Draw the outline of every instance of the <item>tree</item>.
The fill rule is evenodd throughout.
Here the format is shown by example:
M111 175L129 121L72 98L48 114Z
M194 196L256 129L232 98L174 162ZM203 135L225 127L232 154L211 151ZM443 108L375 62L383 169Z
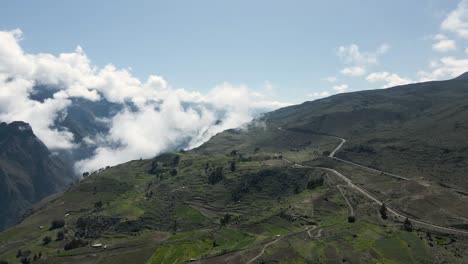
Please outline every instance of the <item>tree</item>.
M89 176L89 172L85 172L81 175L84 177L88 177Z
M49 244L52 240L53 239L49 236L45 236L43 239L43 245L45 245Z
M31 262L30 258L24 257L21 259L21 263L24 264L30 264Z
M213 171L212 171L208 177L208 183L213 185L223 180L224 178L223 167L218 167Z
M87 242L77 238L74 238L74 239L64 245L64 250L69 250L77 248L86 246L87 244Z
M173 228L173 233L176 233L178 228L177 221L177 219L174 219Z
M172 169L170 172L171 176L176 176L178 173L177 169Z
M99 201L95 203L94 206L96 209L100 209L103 205L102 201Z
M354 215L350 215L349 217L348 215L348 222L350 223L354 223L356 220Z
M308 189L314 189L318 187L323 185L324 181L324 178L323 177L319 177L321 178L313 179L309 180L307 186Z
M387 213L387 209L385 204L383 202L379 210L380 215L382 219L386 220L388 218Z
M51 222L51 228L50 226L49 230L52 230L64 227L65 223L66 222L62 219L56 219Z
M235 161L231 161L230 165L230 169L233 173L236 169L236 162Z
M408 218L406 218L403 224L404 231L405 230L409 232L413 231L413 226L411 222Z
M60 241L64 239L64 232L63 231L59 231L57 234L57 236L56 241Z
M323 152L322 155L324 156L328 156L332 153L331 152L327 150Z
M158 173L158 163L156 160L152 162L152 166L150 170L148 172L149 174L153 174L154 175Z
M22 256L22 250L20 249L18 249L16 256L16 258L18 258Z
M220 225L223 226L227 225L231 220L232 216L231 214L227 213L226 213L223 218L220 219Z
M174 157L173 161L173 165L174 167L179 165L180 160L180 156L178 155Z

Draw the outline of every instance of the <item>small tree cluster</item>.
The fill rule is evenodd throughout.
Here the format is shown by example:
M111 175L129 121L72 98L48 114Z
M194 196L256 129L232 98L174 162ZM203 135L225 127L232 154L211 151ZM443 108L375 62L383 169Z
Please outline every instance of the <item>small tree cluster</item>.
M406 218L403 224L403 229L409 232L413 231L413 226L411 222L408 218Z
M64 250L69 250L86 246L87 244L87 242L78 238L74 238L74 239L64 245Z
M148 172L149 174L153 174L153 175L157 174L159 170L158 169L158 163L156 160L152 162L152 166L150 170Z
M324 178L323 177L319 177L321 178L312 179L308 181L307 188L310 189L314 189L323 185L324 181Z
M218 167L213 171L212 171L208 177L208 183L213 185L223 180L224 178L223 168L222 167Z
M99 202L95 202L94 206L97 210L98 209L102 208L103 204L102 201L97 201Z
M59 231L57 234L56 239L56 241L60 241L64 239L65 237L65 236L63 231Z
M43 245L45 245L49 244L52 240L53 239L49 236L45 236L43 239Z
M180 160L180 156L178 155L176 155L173 160L173 164L171 164L175 167L179 165Z
M51 222L51 228L50 226L49 230L52 230L64 227L65 225L65 220L61 219L56 219Z
M230 165L230 169L232 172L236 171L236 162L235 161L231 161Z
M385 220L388 218L387 213L387 209L385 204L383 203L380 208L379 211L381 218Z
M220 225L223 226L227 225L231 220L232 216L233 215L226 213L228 214L225 214L223 218L220 219Z

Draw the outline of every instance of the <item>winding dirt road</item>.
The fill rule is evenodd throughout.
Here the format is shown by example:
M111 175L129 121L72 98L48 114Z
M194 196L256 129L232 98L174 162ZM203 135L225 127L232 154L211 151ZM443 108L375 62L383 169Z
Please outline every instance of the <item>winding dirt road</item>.
M303 230L295 232L290 233L280 237L275 240L264 245L260 253L254 257L248 262L246 263L248 264L252 263L259 258L264 254L267 248L285 238L307 231L307 232L312 239L312 235L308 232L313 230L318 227L314 225L315 226L310 226Z
M379 205L383 205L383 202L369 192L363 188L355 184L348 178L339 172L333 169L324 167L313 167L305 165L292 162L286 159L282 159L294 165L292 166L297 166L314 169L320 169L328 171L333 173L347 183L351 187L358 191L366 197ZM414 223L424 226L443 231L457 234L468 235L468 231L452 228L442 226L430 223L409 217L398 211L390 207L386 203L387 211L400 218L406 219L407 218ZM346 141L345 139L334 136L330 136L341 140L340 144L330 153L329 157L333 159L345 162L349 164L357 166L373 171L379 172L383 174L398 178L404 180L411 180L411 179L397 175L388 173L351 162L340 159L334 157L337 151L339 151ZM284 132L286 132L283 128L277 128Z
M350 216L355 216L353 207L352 206L350 202L344 193L342 189L342 186L340 185L335 186L337 187L340 192L342 196L346 202L349 208L350 212Z

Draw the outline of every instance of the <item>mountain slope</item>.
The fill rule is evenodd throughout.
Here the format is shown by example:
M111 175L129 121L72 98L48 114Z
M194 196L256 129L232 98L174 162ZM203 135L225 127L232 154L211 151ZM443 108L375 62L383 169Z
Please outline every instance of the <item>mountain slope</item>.
M366 91L346 94L342 94L293 107L285 108L269 114L268 118L275 122L284 123L285 128L289 125L293 128L345 137L349 140L344 150L338 156L360 162L370 166L381 168L389 172L400 173L413 177L422 177L468 190L468 182L465 173L468 163L468 146L462 142L468 142L468 81L457 79L453 80L406 85L390 89ZM367 152L362 150L364 145L373 151Z
M63 163L59 158L51 154L47 148L34 134L30 126L23 122L13 122L9 124L2 123L0 125L0 206L2 209L0 213L0 230L12 225L16 223L21 215L34 203L51 194L61 190L72 181L72 172L67 169L68 165Z
M241 128L220 133L197 149L185 152L163 154L153 159L132 161L92 174L62 194L48 198L35 205L31 214L19 225L0 234L0 257L12 262L40 254L42 263L182 263L194 260L204 263L322 263L326 262L375 263L463 263L468 256L468 210L466 206L468 185L464 172L468 156L466 150L468 103L468 83L462 79L409 85L386 89L343 94L271 112ZM382 202L386 204L386 218L380 212Z

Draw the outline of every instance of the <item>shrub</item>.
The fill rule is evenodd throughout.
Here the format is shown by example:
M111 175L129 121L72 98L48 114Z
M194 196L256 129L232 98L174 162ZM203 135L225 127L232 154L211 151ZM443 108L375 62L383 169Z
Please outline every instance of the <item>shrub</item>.
M310 181L307 184L307 188L310 189L314 189L323 185L324 181L324 178L322 177L315 179L308 180Z
M45 245L49 244L52 240L53 239L49 236L47 236L43 238L43 245Z
M218 167L213 171L211 172L208 178L208 183L213 185L223 180L224 178L223 168L222 167Z
M103 205L102 201L99 201L95 203L94 206L96 209L100 209Z
M179 157L178 155L174 157L173 161L173 165L174 167L179 165L180 159L180 155Z
M52 230L64 227L65 225L65 221L63 219L59 219L57 220L53 220L51 223L51 228L50 226L49 230Z
M225 214L223 218L220 219L220 225L223 226L227 225L231 220L232 216L233 215L226 213L228 214Z
M56 240L59 241L63 240L64 238L64 232L63 231L59 231L57 234L57 236Z
M408 218L406 218L403 224L404 231L405 230L410 232L413 231L413 226L411 222Z
M76 238L74 238L74 239L64 245L64 250L71 250L77 248L83 247L87 245L87 242L83 240Z
M179 172L175 169L172 169L170 172L171 176L176 176L178 173Z
M386 220L388 218L387 213L387 209L385 204L383 203L380 208L379 211L380 214L382 219Z
M350 223L354 223L356 221L355 216L348 216L348 222Z
M232 172L236 171L236 162L234 161L233 160L230 164L230 169Z

